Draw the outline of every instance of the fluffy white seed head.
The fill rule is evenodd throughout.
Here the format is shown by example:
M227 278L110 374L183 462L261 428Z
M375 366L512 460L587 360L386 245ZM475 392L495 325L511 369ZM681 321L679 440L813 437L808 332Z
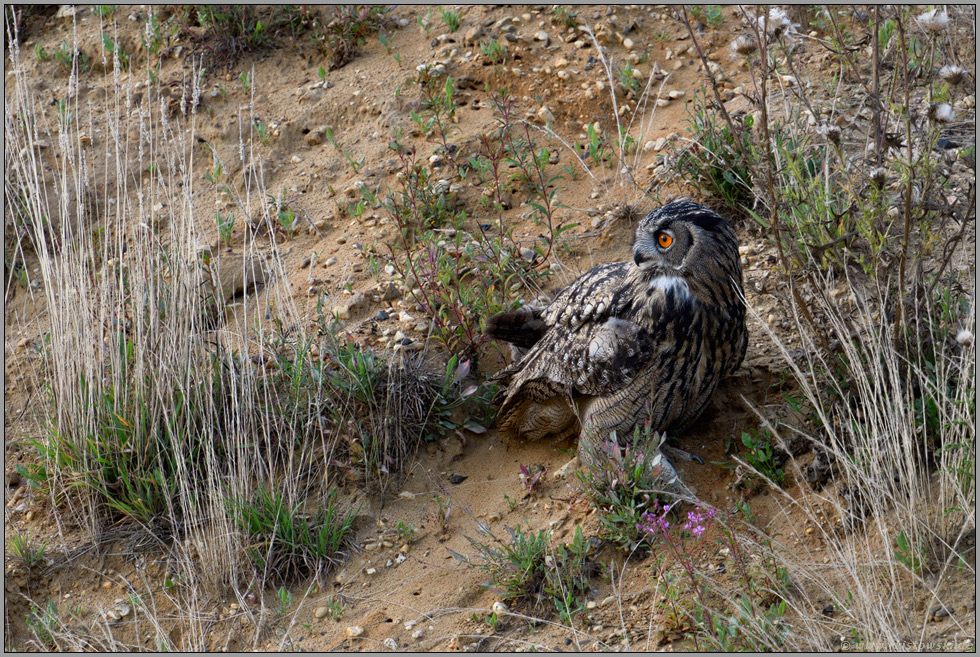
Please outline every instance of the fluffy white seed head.
M786 37L789 41L793 41L793 37L798 34L796 29L801 25L792 22L785 10L778 7L771 7L768 13L768 25L766 25L766 21L764 16L757 17L757 22L760 30L766 27L769 38L775 38Z
M744 56L750 54L756 50L757 46L756 40L746 35L739 35L732 40L728 47L733 56L738 55Z
M946 65L939 70L939 78L952 86L957 85L964 80L965 71L963 68L956 65Z
M953 121L955 117L955 113L951 105L947 103L931 103L926 112L926 116L931 120L938 123L948 123Z
M939 32L945 29L949 22L948 14L943 10L938 7L924 13L917 17L917 21L922 28L931 32Z

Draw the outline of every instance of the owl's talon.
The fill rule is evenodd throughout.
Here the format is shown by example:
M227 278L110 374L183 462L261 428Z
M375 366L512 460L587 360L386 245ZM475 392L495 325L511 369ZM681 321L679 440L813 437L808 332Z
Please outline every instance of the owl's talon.
M554 479L559 480L563 480L569 478L569 476L573 474L575 470L581 467L582 463L577 455L567 463L556 470L553 475Z
M674 460L684 460L697 462L697 463L704 466L704 461L697 455L691 452L675 447L666 444L662 444L660 449L664 456Z

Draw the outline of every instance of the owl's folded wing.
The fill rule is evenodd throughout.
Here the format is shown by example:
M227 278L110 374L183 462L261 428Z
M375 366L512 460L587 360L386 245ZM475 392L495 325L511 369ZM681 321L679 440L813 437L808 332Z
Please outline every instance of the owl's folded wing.
M562 326L576 329L586 323L608 315L612 312L617 293L622 290L626 278L631 268L636 268L631 262L616 262L599 266L582 275L556 296L544 312L543 318L549 327Z

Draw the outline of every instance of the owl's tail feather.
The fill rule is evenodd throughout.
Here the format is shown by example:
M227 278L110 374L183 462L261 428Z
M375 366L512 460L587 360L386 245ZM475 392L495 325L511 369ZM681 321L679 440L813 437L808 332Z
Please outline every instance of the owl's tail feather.
M543 309L532 306L525 306L515 311L500 313L491 317L487 320L485 333L491 338L505 341L523 349L530 349L539 341L548 328L543 318Z

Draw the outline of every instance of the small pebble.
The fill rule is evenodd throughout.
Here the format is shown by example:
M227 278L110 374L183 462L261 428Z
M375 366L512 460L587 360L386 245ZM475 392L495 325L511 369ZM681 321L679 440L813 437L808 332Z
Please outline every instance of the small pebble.
M357 638L364 634L365 629L361 626L349 626L346 631L347 635L352 638Z

